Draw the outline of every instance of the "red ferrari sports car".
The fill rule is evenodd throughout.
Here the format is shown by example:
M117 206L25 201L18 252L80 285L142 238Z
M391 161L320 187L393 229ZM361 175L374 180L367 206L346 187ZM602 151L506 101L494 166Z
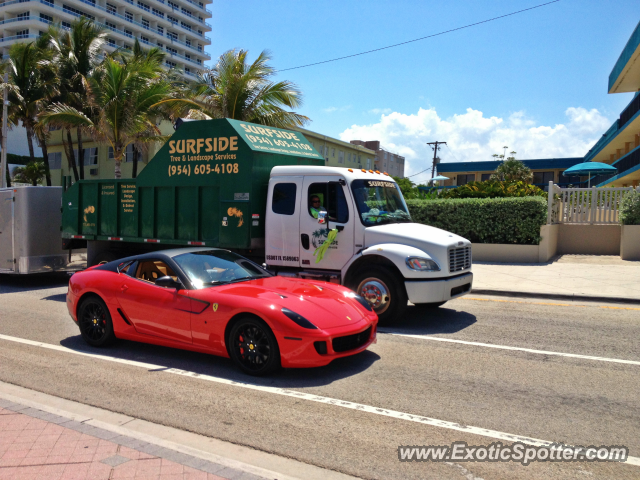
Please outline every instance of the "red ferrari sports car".
M252 261L226 250L202 247L166 250L134 256L90 268L71 276L67 297L68 310L86 342L95 347L105 346L118 338L214 354L231 358L246 374L263 375L281 367L310 367L326 365L336 358L356 354L366 349L376 338L377 317L367 302L352 291L337 284L274 276Z

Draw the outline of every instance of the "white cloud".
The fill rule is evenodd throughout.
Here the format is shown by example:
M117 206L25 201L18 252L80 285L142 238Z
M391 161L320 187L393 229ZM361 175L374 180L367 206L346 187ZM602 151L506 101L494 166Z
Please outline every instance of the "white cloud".
M323 112L328 113L332 113L338 111L345 111L350 109L351 107L351 105L345 105L347 106L335 107L330 107L322 109Z
M493 116L486 118L482 112L469 108L464 114L457 114L447 119L440 118L434 108L426 109L420 108L416 114L404 114L397 112L382 114L378 122L370 125L353 125L340 134L341 140L380 140L384 147L406 157L405 175L414 174L430 166L433 152L425 143L437 140L448 142L439 154L443 162L492 160L491 154L503 152L503 146L509 146L508 151L516 150L518 159L574 157L583 156L606 130L611 122L596 109L587 110L581 107L570 107L565 112L567 119L565 123L552 126L537 125L522 112L516 112L505 119ZM426 174L415 178L421 182L429 178Z

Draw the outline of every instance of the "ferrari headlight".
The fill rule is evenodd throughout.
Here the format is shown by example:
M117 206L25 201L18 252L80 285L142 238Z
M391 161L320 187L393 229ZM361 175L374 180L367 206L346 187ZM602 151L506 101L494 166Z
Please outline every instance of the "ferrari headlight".
M286 308L282 308L282 313L298 325L304 328L311 329L316 329L318 328L308 320L302 316Z
M352 291L346 291L348 292L344 292L344 296L348 298L352 298L359 302L365 309L369 311L373 311L373 310L369 302L368 302L361 296Z
M408 267L414 270L421 271L440 271L440 266L433 260L424 258L416 257L409 257L405 260Z

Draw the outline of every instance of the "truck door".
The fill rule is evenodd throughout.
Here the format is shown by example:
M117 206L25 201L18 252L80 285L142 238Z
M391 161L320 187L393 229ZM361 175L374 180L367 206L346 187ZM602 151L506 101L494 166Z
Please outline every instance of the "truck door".
M15 267L14 263L13 238L13 189L0 190L0 271L13 271Z
M301 266L305 268L315 268L335 270L341 270L353 255L354 241L354 228L355 216L351 210L350 194L344 179L334 176L306 176L304 179L302 205L300 216L300 248ZM327 238L330 230L335 228L339 230L336 238L325 253L323 259L317 263L313 253L321 246ZM326 211L326 223L319 223L318 212Z
M300 266L300 246L299 219L301 211L302 185L303 177L286 176L288 177L271 177L269 184L266 217L266 237L265 248L266 264L271 265L296 267Z

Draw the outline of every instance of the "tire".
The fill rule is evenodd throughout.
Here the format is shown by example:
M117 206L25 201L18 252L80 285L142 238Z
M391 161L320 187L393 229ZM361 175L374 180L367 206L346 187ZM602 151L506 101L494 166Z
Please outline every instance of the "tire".
M356 273L350 286L356 293L366 299L371 305L374 311L378 316L380 325L390 324L399 321L402 316L406 311L408 298L404 287L404 283L393 273L389 269L382 266L375 265L362 269Z
M427 309L433 309L438 308L448 302L446 301L441 301L443 302L428 303L420 304L416 304L416 307Z
M234 363L245 373L254 376L261 376L269 374L280 368L280 354L276 338L267 324L258 319L249 316L239 319L233 326L229 334L229 354Z
M114 342L116 338L113 329L113 323L108 309L103 300L96 296L91 296L83 301L78 309L78 323L83 340L88 344L95 347L104 347Z

